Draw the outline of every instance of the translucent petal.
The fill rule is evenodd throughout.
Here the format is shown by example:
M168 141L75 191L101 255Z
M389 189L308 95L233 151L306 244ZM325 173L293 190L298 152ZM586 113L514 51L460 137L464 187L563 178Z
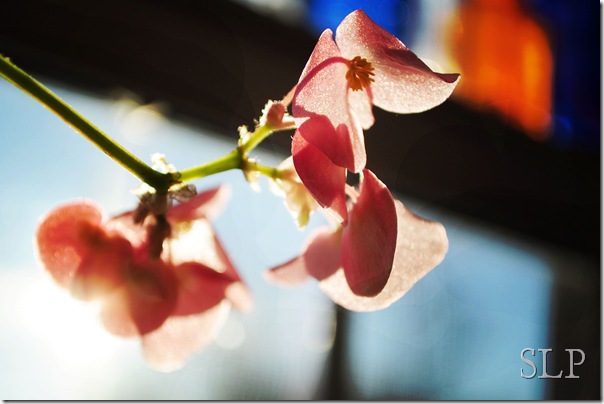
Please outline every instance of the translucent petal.
M334 274L341 266L341 229L335 230L325 227L317 230L309 237L301 255L285 263L271 269L265 273L267 279L274 283L287 286L296 286L304 282L311 276L319 280L324 279Z
M270 282L283 286L297 286L309 279L310 275L307 270L303 256L298 256L278 266L272 268L264 273L265 278Z
M171 317L158 329L143 336L142 343L144 355L149 366L158 371L169 372L180 369L190 356L213 341L224 324L229 311L229 304L224 302L201 313L192 315Z
M432 108L442 103L449 97L459 80L459 74L445 74L435 73L412 52L398 39L373 22L363 11L357 10L348 15L337 28L336 35L336 43L344 57L349 59L360 56L366 59L374 67L375 81L370 87L373 95L373 103L384 110L397 113L412 113L421 112Z
M331 30L326 30L321 36L300 78L292 104L292 112L302 136L320 150L336 165L344 167L353 172L358 172L366 165L366 154L362 129L358 118L351 114L348 98L348 83L346 77L348 69L348 61L342 57L332 38ZM305 129L300 127L306 122Z
M372 111L372 107L373 105L371 88L361 91L348 91L348 101L350 110L354 113L363 129L369 129L373 125L375 120Z
M334 164L317 148L312 144L306 141L297 131L294 135L292 142L292 153L295 169L303 183L319 204L330 212L341 222L347 222L346 194L345 196L346 173L345 169Z
M395 253L397 237L397 216L393 198L388 189L371 171L364 169L362 177L359 195L350 212L348 225L344 227L342 239L342 262L348 285L355 294L363 296L374 296L382 290L388 281L392 267Z
M173 312L177 304L178 292L178 285L172 269L159 260L139 260L133 262L124 275L123 285L104 300L101 312L101 318L105 327L109 332L122 336L144 335L160 327L163 323Z
M177 304L172 314L177 316L194 314L203 312L215 306L225 299L227 287L233 282L230 278L207 267L199 263L191 262L179 265L173 270L178 279L179 287Z
M111 237L98 242L95 247L88 254L84 255L78 269L74 275L73 280L70 286L70 291L74 297L85 300L90 300L102 297L122 284L123 280L123 273L130 263L133 254L131 245L128 240L120 237Z
M81 201L58 207L42 219L38 227L35 239L37 254L44 267L61 286L68 288L83 258L90 252L91 246L87 239L82 237L82 233L96 233L102 236L105 230L101 227L102 212L96 205L88 201Z
M210 219L217 217L223 210L231 196L231 191L228 185L224 184L218 187L208 190L199 194L187 201L178 204L167 212L167 218L171 223L186 222L192 221L203 217Z
M360 312L380 310L389 306L398 300L422 278L443 260L448 248L448 241L444 227L440 223L422 219L406 209L402 203L395 201L398 223L398 233L396 249L392 271L385 287L380 293L372 297L358 296L352 292L346 281L344 270L340 269L330 277L320 282L320 287L326 295L336 303L347 309Z

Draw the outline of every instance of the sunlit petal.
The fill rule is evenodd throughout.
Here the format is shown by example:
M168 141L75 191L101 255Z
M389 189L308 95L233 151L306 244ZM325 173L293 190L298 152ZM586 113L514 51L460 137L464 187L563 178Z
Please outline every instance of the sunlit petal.
M83 232L98 233L102 236L103 230L100 226L102 219L102 212L96 205L89 201L81 201L61 206L53 210L41 220L36 235L35 244L38 256L44 267L61 286L68 288L84 256L88 254L91 248L90 243L81 236Z
M348 69L347 60L341 57L340 53L333 40L331 30L326 30L321 36L311 56L298 84L292 105L292 113L299 128L299 134L320 150L335 164L357 173L365 166L366 158L362 129L358 118L351 114L348 102L348 84L346 78L346 73Z
M345 169L334 164L317 148L308 142L296 132L292 141L292 154L295 167L300 178L308 190L321 206L325 208L337 218L341 222L346 222L347 218L346 197L345 193L346 173Z
M214 340L218 332L222 328L229 311L229 304L224 302L201 313L185 316L174 316L169 318L160 329L143 336L142 343L144 356L149 366L158 371L169 372L180 369L190 356Z
M325 227L317 230L308 239L301 255L285 263L273 268L266 272L265 276L270 281L277 284L289 286L295 286L304 282L311 276L319 280L324 279L334 274L341 266L341 228L336 230Z
M303 256L298 256L290 260L265 272L265 278L272 283L284 286L298 286L310 278L310 275L307 270L305 261Z
M442 103L449 97L459 80L459 74L445 74L435 73L399 40L375 23L362 10L357 10L348 15L336 29L336 43L344 57L350 59L359 56L367 59L375 69L375 82L371 84L374 105L388 111L399 113L412 113L421 112L432 108Z
M422 278L442 261L448 248L448 241L444 227L440 223L426 220L415 215L404 207L401 202L395 201L398 225L398 235L393 266L388 282L382 291L375 296L371 297L358 296L351 291L346 281L343 269L338 270L334 275L320 282L320 287L326 295L336 303L347 309L360 312L382 310L398 300Z
M173 269L178 281L179 287L177 304L172 314L178 316L200 313L209 309L215 306L225 299L226 289L232 282L230 278L199 263L191 262L180 265Z
M210 219L217 217L223 210L231 196L231 188L226 184L206 191L199 194L187 201L178 204L167 212L167 217L169 221L173 223L184 222L189 222L203 217Z
M121 288L111 294L104 300L101 312L101 318L105 327L109 332L122 336L144 335L160 327L163 323L173 312L177 304L178 292L178 285L172 270L160 260L151 261L147 260L140 262L132 262L124 276L124 282Z
M382 290L388 281L392 267L395 253L397 236L397 216L393 198L388 189L371 171L365 169L362 176L359 195L350 213L349 224L343 229L342 244L342 262L346 278L351 289L355 294L363 296L374 296Z

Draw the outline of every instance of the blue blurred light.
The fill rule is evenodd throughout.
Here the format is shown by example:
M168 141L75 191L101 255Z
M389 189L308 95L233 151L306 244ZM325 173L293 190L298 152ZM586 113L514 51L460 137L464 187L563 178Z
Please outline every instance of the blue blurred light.
M563 0L534 0L527 3L538 16L549 33L554 57L554 113L557 118L555 122L555 130L550 141L560 146L574 148L598 153L600 149L600 54L600 16L601 6L596 2L571 2Z
M308 9L310 22L313 30L317 33L321 33L324 29L329 28L335 32L338 25L350 12L359 9L364 10L372 20L392 34L401 38L405 41L409 40L414 30L413 24L418 18L414 18L417 13L417 2L414 0L364 0L342 1L316 0L310 0Z

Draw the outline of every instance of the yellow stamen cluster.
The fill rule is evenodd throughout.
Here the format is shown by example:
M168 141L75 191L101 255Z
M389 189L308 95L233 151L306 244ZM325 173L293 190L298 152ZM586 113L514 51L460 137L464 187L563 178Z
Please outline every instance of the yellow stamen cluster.
M355 56L349 63L349 68L346 74L346 79L348 80L350 87L353 91L358 91L369 87L371 83L375 81L369 76L374 76L373 70L375 69L370 64L366 59L359 56Z

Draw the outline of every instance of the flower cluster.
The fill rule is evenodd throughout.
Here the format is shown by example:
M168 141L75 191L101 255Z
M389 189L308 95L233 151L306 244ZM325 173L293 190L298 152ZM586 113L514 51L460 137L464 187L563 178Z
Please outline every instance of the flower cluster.
M323 32L295 88L281 101L269 101L253 133L241 126L238 146L229 154L210 163L179 172L157 155L154 168L137 166L131 170L145 182L137 209L113 218L105 218L100 208L90 201L75 202L55 209L41 221L35 239L40 261L56 282L78 299L100 301L102 322L108 331L119 336L141 338L146 359L154 368L169 371L181 367L187 357L211 341L230 307L245 309L251 305L251 297L209 222L225 204L229 190L223 186L196 195L195 188L185 182L230 169L241 169L252 186L260 174L270 177L272 189L283 196L299 227L305 227L311 213L320 207L334 225L317 230L307 242L299 256L266 272L269 281L292 286L314 277L325 294L340 306L357 311L381 310L396 301L443 259L449 245L443 225L417 217L393 197L388 188L368 169L363 130L374 125L373 105L394 113L414 113L436 107L450 96L460 75L434 73L400 41L375 24L362 10L353 12L342 21L334 37L330 29ZM261 165L247 154L273 132L295 128L290 157L276 168ZM347 184L347 173L360 174L357 186ZM127 166L136 159L121 162ZM118 147L109 147L108 154Z
M402 296L416 282L443 259L448 244L445 230L440 224L420 219L405 209L399 201L395 201L386 186L365 167L367 159L362 131L373 126L372 104L394 113L420 112L438 105L449 97L459 78L459 74L440 74L432 71L400 41L370 20L364 12L359 10L348 15L337 28L334 42L332 31L328 29L323 32L299 80L292 100L292 114L298 126L292 141L293 164L302 182L320 205L327 210L338 223L335 230L325 229L312 236L301 256L269 271L268 278L279 283L294 284L310 276L319 280L321 288L337 303L351 310L366 311L384 308ZM347 171L362 174L358 191L346 184Z
M171 208L169 197L142 198L138 209L109 219L104 218L102 210L90 201L79 201L56 208L41 221L36 236L38 255L45 268L59 285L68 289L73 296L86 301L97 300L101 303L101 320L108 331L121 337L141 337L145 356L149 364L156 369L168 371L181 367L188 356L210 342L231 305L245 310L251 303L247 290L208 221L217 215L228 197L229 188L221 187L197 195Z

